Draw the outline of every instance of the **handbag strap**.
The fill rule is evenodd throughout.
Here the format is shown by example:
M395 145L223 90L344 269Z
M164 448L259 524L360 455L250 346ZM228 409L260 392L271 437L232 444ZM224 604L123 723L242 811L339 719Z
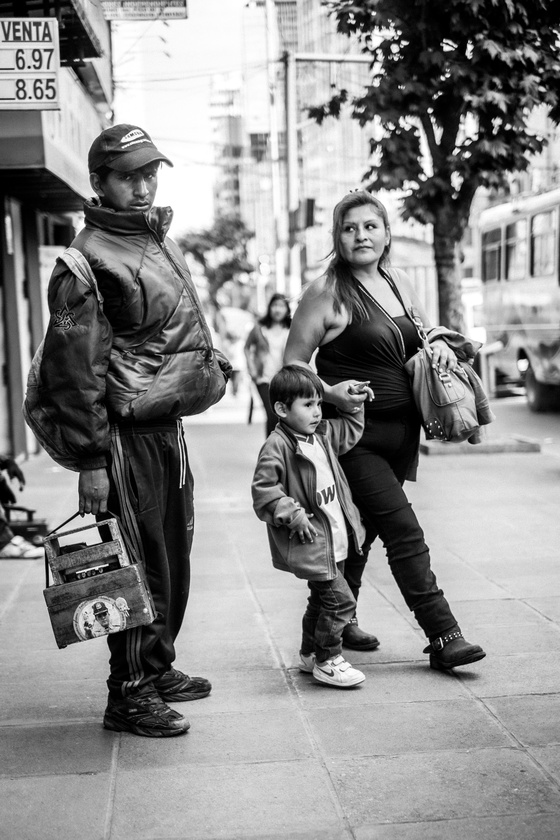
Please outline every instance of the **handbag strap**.
M410 318L416 329L424 350L431 356L432 352L424 326L419 314L413 305L407 306L404 301L399 289L391 276L389 271L385 271L384 273L388 282L396 296L401 303L406 313Z

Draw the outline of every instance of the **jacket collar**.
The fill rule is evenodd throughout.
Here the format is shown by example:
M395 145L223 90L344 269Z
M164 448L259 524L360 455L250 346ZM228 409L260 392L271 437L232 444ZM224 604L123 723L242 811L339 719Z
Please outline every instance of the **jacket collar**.
M280 419L278 423L273 431L278 434L286 440L294 450L299 449L299 442L298 440L290 428ZM327 430L327 420L321 420L317 427L315 434L324 437Z
M146 214L139 211L116 211L110 208L104 207L95 199L89 199L84 202L84 213L87 226L97 228L121 235L136 235L140 233L146 233L149 229L162 243L167 234L173 217L172 207L153 207Z

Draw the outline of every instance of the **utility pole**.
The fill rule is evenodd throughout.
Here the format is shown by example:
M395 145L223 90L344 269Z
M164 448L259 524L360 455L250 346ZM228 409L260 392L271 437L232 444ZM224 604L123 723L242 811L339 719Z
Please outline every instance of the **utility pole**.
M339 63L372 63L372 58L364 55L339 55L320 53L296 53L287 50L282 57L285 73L286 156L286 187L289 240L289 274L287 282L292 296L297 295L301 289L301 251L296 224L299 206L299 185L297 103L296 68L298 62Z
M285 240L286 236L282 215L280 163L276 98L276 61L277 50L274 0L265 0L266 53L267 61L267 74L269 98L269 148L271 164L271 181L274 231L276 279L276 290L282 293L287 293L285 256L286 246Z

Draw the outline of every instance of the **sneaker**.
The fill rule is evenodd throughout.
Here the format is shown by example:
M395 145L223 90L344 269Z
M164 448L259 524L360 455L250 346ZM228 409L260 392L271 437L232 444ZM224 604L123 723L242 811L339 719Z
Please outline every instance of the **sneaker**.
M0 550L0 559L36 559L44 557L44 549L40 546L36 546L32 544L19 535L15 535L9 543Z
M316 661L316 656L314 652L308 655L304 655L304 654L300 652L299 657L299 664L298 666L300 671L306 673L313 673L314 668Z
M199 677L191 677L173 668L172 668L154 681L154 687L162 700L166 702L180 702L200 699L208 696L212 689L212 685L207 679Z
M167 706L161 699L156 691L151 688L144 688L136 693L117 699L109 698L102 725L107 729L118 732L125 731L141 736L150 737L171 737L186 733L190 726L189 722L179 713Z
M313 671L313 677L319 682L337 687L344 688L352 687L362 683L365 679L365 675L360 671L356 669L339 654L335 657L320 663L316 662Z

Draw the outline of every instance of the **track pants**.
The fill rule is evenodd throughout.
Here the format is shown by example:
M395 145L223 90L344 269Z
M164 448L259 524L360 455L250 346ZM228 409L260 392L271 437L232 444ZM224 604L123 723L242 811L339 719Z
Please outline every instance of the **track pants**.
M119 516L124 536L132 555L144 564L156 611L156 618L152 624L137 627L107 636L110 653L110 675L107 682L110 694L117 698L149 684L170 668L175 658L174 642L180 630L188 600L190 581L190 555L194 526L193 483L181 421L162 421L142 424L113 426L111 430L111 457L109 510Z

